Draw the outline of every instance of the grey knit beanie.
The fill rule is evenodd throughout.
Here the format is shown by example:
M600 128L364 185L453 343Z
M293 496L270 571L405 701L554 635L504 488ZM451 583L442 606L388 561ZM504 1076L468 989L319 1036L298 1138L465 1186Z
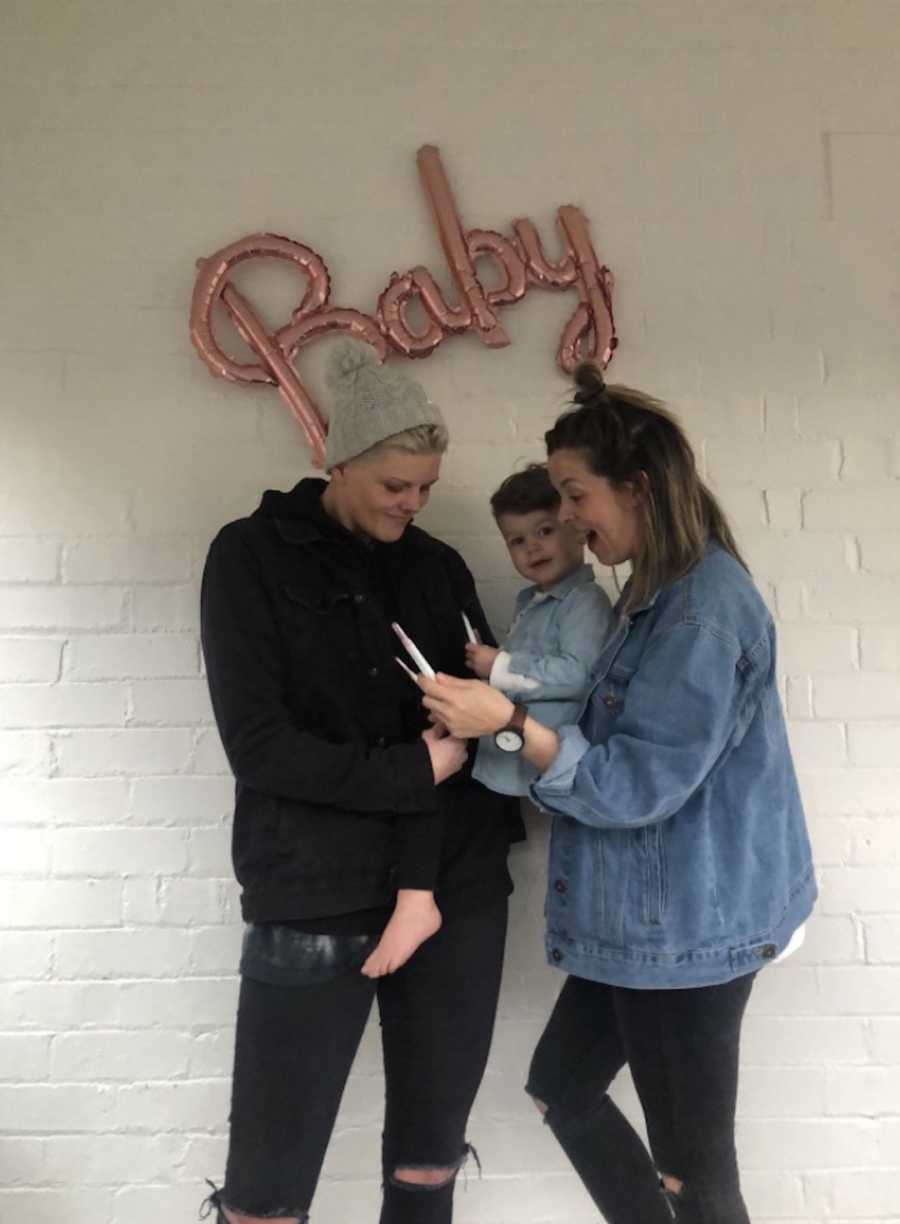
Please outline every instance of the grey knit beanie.
M325 453L325 467L328 472L337 465L354 458L389 438L414 427L425 425L446 426L440 410L429 401L421 385L398 371L379 364L368 346L345 340L334 352L328 362L327 381L332 393Z

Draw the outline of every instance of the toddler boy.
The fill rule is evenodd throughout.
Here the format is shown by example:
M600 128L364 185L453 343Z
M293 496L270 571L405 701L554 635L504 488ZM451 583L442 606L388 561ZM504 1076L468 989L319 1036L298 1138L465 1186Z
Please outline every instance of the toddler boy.
M610 600L597 584L591 567L584 563L584 542L571 526L558 521L560 500L544 465L534 464L506 478L491 498L490 505L516 571L530 583L517 596L514 619L502 648L471 644L465 648L470 669L516 701L528 706L531 714L543 724L554 728L578 719L592 666L600 653L613 621ZM480 739L473 776L495 792L525 797L538 771L517 753L503 752L489 735Z

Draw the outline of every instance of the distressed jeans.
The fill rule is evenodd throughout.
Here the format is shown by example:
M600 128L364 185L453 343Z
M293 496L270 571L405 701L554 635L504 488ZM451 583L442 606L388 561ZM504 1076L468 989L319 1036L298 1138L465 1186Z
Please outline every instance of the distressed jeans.
M242 977L237 1024L228 1163L224 1189L211 1197L214 1208L223 1204L250 1216L307 1218L343 1092L374 998L380 1013L386 1091L382 1149L383 1193L381 1224L450 1224L455 1177L436 1188L401 1182L394 1176L397 1168L459 1169L470 1150L465 1137L468 1116L483 1074L491 1042L502 968L507 918L506 900L471 914L449 920L398 972L374 981L362 975L356 963L324 980L288 985Z
M608 1224L671 1224L673 1217L681 1224L750 1224L741 1194L734 1139L740 1030L754 975L749 974L722 985L678 990L632 990L569 976L533 1056L526 1091L547 1106L546 1120ZM646 1120L650 1151L607 1094L614 1078L627 1062ZM678 1196L663 1192L659 1181L662 1173L680 1179L684 1188Z

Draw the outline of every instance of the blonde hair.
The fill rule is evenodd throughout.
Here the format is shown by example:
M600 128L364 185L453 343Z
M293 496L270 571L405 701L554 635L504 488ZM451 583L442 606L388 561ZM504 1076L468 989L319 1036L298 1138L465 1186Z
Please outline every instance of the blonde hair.
M413 427L383 439L355 458L355 460L373 458L378 454L386 450L398 450L411 455L443 454L447 450L449 443L449 435L446 427L440 424L427 423Z
M622 610L625 614L646 603L656 591L689 571L701 558L710 539L715 540L746 569L723 509L697 473L694 453L679 423L660 400L623 385L606 385L598 367L584 362L575 372L574 408L561 416L545 436L548 454L563 448L581 452L593 473L606 478L616 489L629 482L644 492L639 511L643 517L642 541L638 555L632 559L632 574L623 596Z

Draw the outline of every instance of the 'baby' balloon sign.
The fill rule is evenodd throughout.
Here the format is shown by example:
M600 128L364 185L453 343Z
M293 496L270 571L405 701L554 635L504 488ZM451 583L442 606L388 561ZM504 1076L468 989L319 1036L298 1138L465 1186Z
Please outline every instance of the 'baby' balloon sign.
M545 255L536 227L526 218L514 220L510 237L481 228L464 231L436 146L426 145L416 155L420 174L456 290L452 305L428 269L418 265L402 275L393 273L372 314L330 304L331 282L326 263L313 249L290 239L263 232L245 237L198 261L199 272L192 297L190 330L193 343L212 374L240 383L266 383L277 387L306 435L317 467L323 460L326 422L292 364L301 347L329 332L343 332L372 346L381 361L394 352L409 357L428 357L448 334L472 332L488 347L497 348L510 344L497 308L520 301L530 287L577 291L580 302L562 332L557 353L560 366L570 374L579 360L592 357L606 367L617 344L612 306L613 275L598 260L591 243L587 220L577 207L565 204L557 210L563 256L554 262ZM247 299L229 281L235 265L254 257L282 258L293 264L306 275L305 294L288 322L270 335ZM212 330L213 309L220 301L242 337L259 358L256 362L239 362L223 352ZM487 258L493 263L499 278L491 289L482 287L476 262ZM415 330L407 314L413 300L419 301L427 322Z

